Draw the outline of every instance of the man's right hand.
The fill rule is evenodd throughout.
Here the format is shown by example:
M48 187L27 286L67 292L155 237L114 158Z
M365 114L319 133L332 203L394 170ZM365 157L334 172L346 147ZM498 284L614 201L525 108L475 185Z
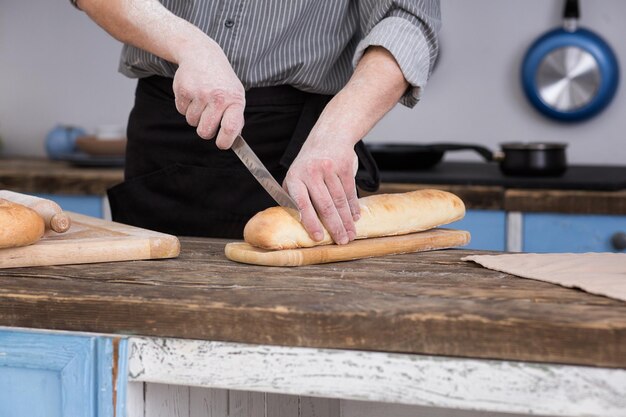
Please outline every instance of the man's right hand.
M77 5L110 34L120 41L137 47L178 65L173 84L177 110L185 116L189 124L197 128L198 135L205 139L211 139L217 134L216 144L219 148L228 149L236 137L241 131L244 123L245 91L220 46L197 27L172 13L161 4L159 0L77 0Z
M204 139L213 139L217 134L216 145L221 149L228 149L242 129L244 124L245 90L220 47L215 43L206 50L198 50L192 47L185 53L180 53L179 66L174 77L173 86L177 110L186 117L187 122L192 126L197 127L197 134Z

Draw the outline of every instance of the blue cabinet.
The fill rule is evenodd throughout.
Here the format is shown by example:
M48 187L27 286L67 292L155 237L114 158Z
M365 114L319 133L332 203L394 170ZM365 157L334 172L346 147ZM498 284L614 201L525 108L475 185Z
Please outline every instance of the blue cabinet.
M465 217L461 220L444 227L466 230L470 232L471 236L471 241L469 245L464 248L471 249L496 250L506 250L506 214L504 211L490 210L467 210Z
M617 252L611 242L612 236L619 232L626 233L626 216L604 215L578 215L558 213L523 213L520 240L523 252L547 253L570 252L576 253L591 252ZM502 211L478 210L468 210L465 218L450 225L449 227L471 231L471 242L466 248L471 249L494 250L503 251L507 250L507 217L506 212Z
M65 417L70 416L93 417L108 417L125 415L126 359L126 340L106 337L24 331L4 330L0 329L0 417Z
M579 215L544 213L525 213L523 217L523 252L572 252L576 253L589 252L617 252L611 243L612 236L618 232L626 232L626 216L600 215Z

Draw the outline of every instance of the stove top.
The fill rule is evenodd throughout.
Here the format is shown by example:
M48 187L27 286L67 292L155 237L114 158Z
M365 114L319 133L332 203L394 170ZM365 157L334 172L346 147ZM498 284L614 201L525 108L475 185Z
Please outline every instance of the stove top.
M574 165L570 165L564 175L557 177L534 177L506 176L501 173L499 166L495 163L461 162L443 162L430 169L423 170L389 171L380 171L381 182L433 184L475 185L500 186L507 188L596 190L614 191L626 188L626 166Z

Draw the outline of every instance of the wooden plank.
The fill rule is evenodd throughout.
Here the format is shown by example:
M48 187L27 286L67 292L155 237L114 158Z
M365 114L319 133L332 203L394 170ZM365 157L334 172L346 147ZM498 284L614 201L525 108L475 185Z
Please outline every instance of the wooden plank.
M300 417L299 402L299 397L294 395L290 395L271 393L266 393L265 398L266 398L265 413L265 417Z
M228 417L228 411L229 399L227 390L210 388L194 387L190 387L190 417Z
M184 386L161 384L146 384L145 391L145 417L190 417L189 403L189 387Z
M142 382L129 382L127 385L127 399L126 410L127 414L126 417L145 417L144 410L145 399L144 396L145 384ZM115 416L118 417L124 417L122 416Z
M180 258L160 261L142 261L0 270L0 325L120 334L146 335L274 345L356 349L468 357L626 367L626 303L547 283L518 278L459 260L477 251L449 250L390 256L333 264L316 265L297 268L272 268L232 263L222 255L226 241L185 237Z
M302 396L300 399L300 417L342 417L340 413L340 400L336 399Z
M528 416L527 414L507 413L506 416L480 411L472 411L448 409L410 405L347 400L341 400L341 417L439 417L517 417Z
M545 415L594 416L600 417L623 416L626 408L626 369L606 369L592 367L454 358L449 357L342 350L265 346L177 339L131 338L132 353L129 359L130 380L184 384L242 390L358 400L505 413L524 413Z
M266 417L265 412L265 393L261 392L253 392L232 390L234 391L229 391L229 412L228 417Z
M626 215L626 190L616 191L588 191L566 190L534 190L513 189L505 191L504 202L504 209L508 211L533 212L548 212L582 214L603 214Z
M60 234L50 231L37 243L27 246L0 250L0 268L11 268L29 266L42 266L135 260L166 258L178 256L180 248L178 239L174 236L95 218L76 213L66 212L72 220L72 225L68 231Z
M308 248L285 250L266 250L254 247L244 242L233 242L226 245L225 250L225 256L233 261L250 264L272 266L299 266L352 260L390 255L429 251L464 246L470 242L470 235L467 231L438 228L431 230L399 236L394 236L357 240L345 245L325 245Z

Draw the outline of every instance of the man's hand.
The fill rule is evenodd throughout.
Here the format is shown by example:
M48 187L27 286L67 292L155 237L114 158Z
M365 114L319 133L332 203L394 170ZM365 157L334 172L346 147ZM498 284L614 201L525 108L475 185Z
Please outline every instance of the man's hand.
M359 218L360 214L356 191L355 180L357 161L354 146L397 102L407 88L408 84L393 56L386 50L381 47L370 47L359 62L348 84L329 102L289 170L285 180L284 186L296 202L301 212L303 225L311 237L318 241L322 239L322 231L320 221L326 228L334 241L339 244L347 243L356 237L355 221Z
M216 145L222 149L228 149L242 129L244 124L245 90L219 46L215 45L206 52L190 51L180 59L178 69L175 74L173 84L176 107L181 114L185 115L188 123L197 128L198 135L205 139L213 139L217 133Z
M173 84L177 110L185 115L189 124L197 127L198 134L205 139L213 138L219 132L216 141L217 146L223 149L228 149L244 125L243 114L245 103L245 91L222 50L217 43L197 27L172 13L157 0L78 0L78 6L110 34L122 42L130 44L178 65Z
M304 227L317 242L323 238L323 231L318 214L335 243L345 244L356 238L356 229L354 223L361 216L356 192L355 177L358 161L353 146L337 141L336 145L330 140L326 141L310 138L292 164L285 179L284 187L294 199L300 210Z

